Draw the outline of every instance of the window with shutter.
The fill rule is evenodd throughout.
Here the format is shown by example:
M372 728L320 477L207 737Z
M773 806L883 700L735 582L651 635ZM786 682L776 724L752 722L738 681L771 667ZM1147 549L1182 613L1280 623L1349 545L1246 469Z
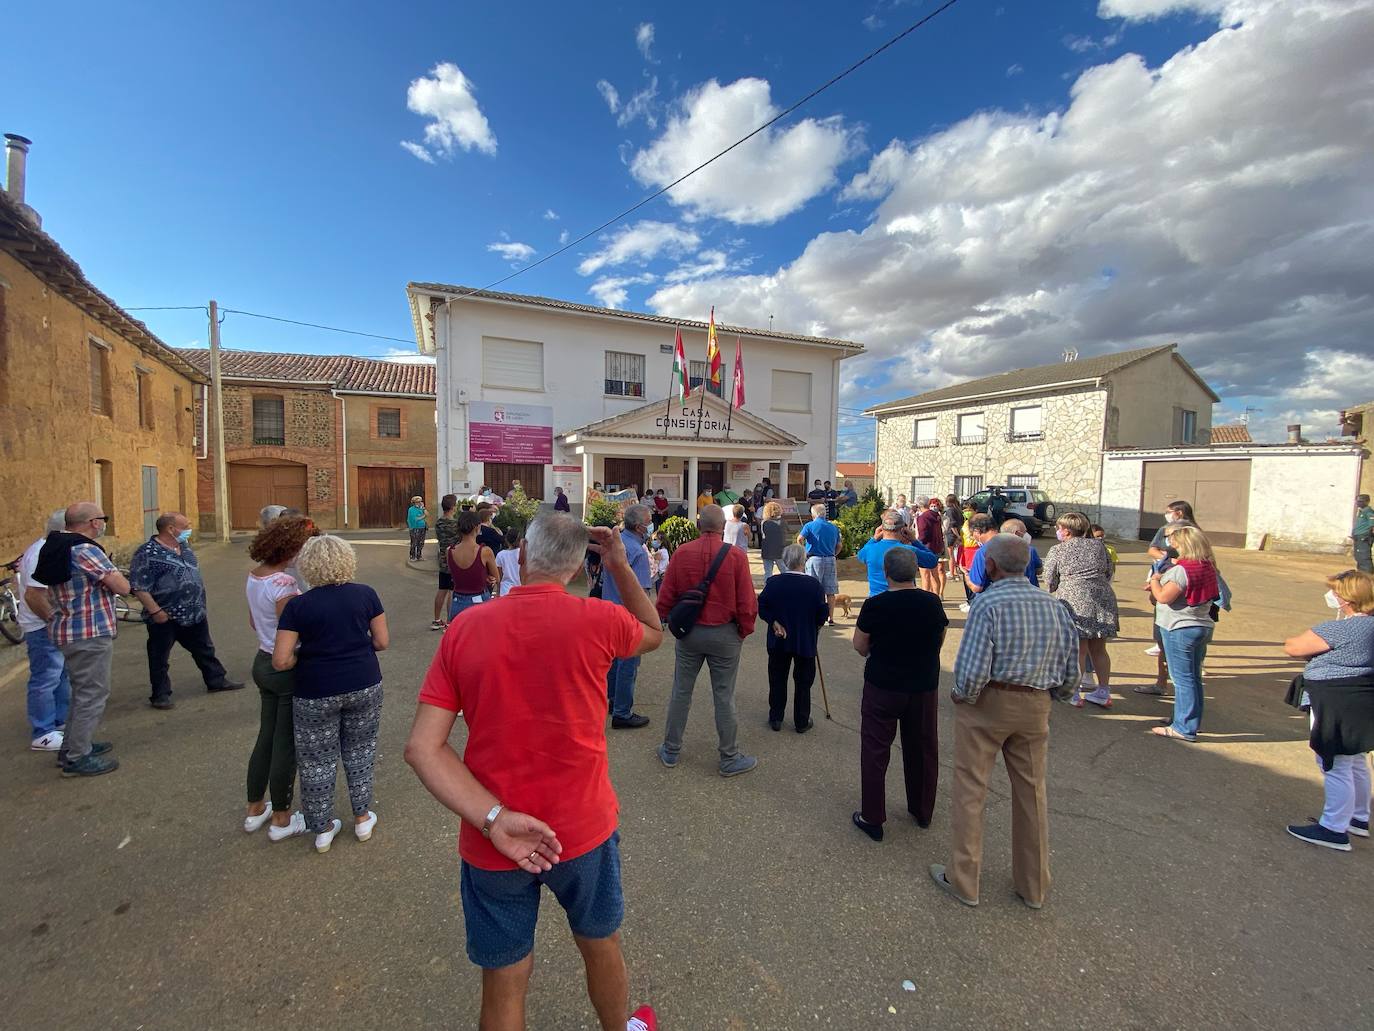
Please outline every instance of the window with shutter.
M1037 405L1011 409L1011 428L1007 439L1011 441L1024 440L1038 440L1043 439L1042 406Z
M812 411L812 373L774 369L772 373L772 388L771 409L777 411L808 413Z
M539 342L484 337L482 341L482 374L484 386L537 391L544 391L543 344Z
M918 448L926 448L938 446L937 430L938 426L938 419L934 417L916 419L914 424L913 447Z
M979 412L965 414L958 416L957 435L956 443L961 445L986 443L985 418L985 413Z
M93 413L112 416L112 394L111 390L108 346L93 339L89 343L90 371L90 408Z

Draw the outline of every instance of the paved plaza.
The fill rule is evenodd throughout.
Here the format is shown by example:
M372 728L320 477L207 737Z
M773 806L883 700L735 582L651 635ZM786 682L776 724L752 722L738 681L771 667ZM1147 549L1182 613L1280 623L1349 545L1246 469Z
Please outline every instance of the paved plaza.
M649 729L611 732L612 777L619 793L632 1002L652 1002L666 1031L831 1028L1251 1028L1369 1027L1374 1024L1369 889L1374 880L1374 841L1357 840L1350 855L1309 848L1284 834L1284 825L1319 813L1323 791L1300 714L1283 706L1283 690L1296 668L1275 643L1327 617L1320 575L1344 567L1327 556L1218 553L1237 598L1208 655L1203 737L1191 746L1147 734L1168 703L1129 692L1153 676L1142 550L1125 545L1117 577L1124 636L1111 649L1118 672L1111 712L1053 708L1049 774L1053 890L1044 911L1028 912L1010 891L1008 786L994 774L980 908L965 909L931 885L926 866L947 859L952 705L941 690L942 788L930 830L903 819L899 773L890 771L887 840L874 844L848 822L857 804L861 661L848 642L853 619L822 632L821 656L833 721L824 720L817 684L814 732L768 731L764 640L747 641L737 694L742 748L761 759L757 772L727 781L718 777L709 692L699 686L679 767L668 771L655 759L670 687L672 643L644 659L636 707L654 720ZM0 965L7 973L4 1026L35 1029L460 1028L475 1026L480 975L464 958L454 819L427 795L401 758L419 686L439 637L429 631L434 576L407 567L405 541L359 541L360 577L381 592L393 639L382 659L386 696L377 767L377 835L364 845L345 832L328 855L315 855L306 837L275 845L241 830L245 767L259 722L257 690L207 697L186 652L173 655L174 711L149 709L143 628L125 625L116 646L114 689L100 737L115 741L120 771L94 780L61 780L49 755L28 752L19 649L0 655L0 769L11 827L1 843ZM530 1028L594 1028L578 956L557 906L546 894L529 1002ZM244 603L245 545L200 545L217 649L234 677L247 679L254 646ZM951 668L963 622L951 584L944 668ZM348 811L341 779L336 809ZM862 599L861 581L841 585Z

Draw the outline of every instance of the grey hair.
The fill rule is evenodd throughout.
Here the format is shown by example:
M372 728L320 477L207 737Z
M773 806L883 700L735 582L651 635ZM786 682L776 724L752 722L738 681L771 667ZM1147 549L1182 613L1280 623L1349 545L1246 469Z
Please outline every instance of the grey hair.
M50 533L53 532L62 532L66 529L65 509L58 509L49 516L46 523L46 531Z
M698 528L702 531L719 531L724 528L725 520L724 512L720 505L710 504L702 507L698 515Z
M813 518L823 518L827 512L827 506L822 503L818 503L812 505L810 510Z
M624 529L639 529L648 525L652 519L652 515L648 506L641 504L634 504L627 507L624 511L622 518Z
M883 562L883 570L886 577L894 583L911 583L915 581L919 569L916 553L913 549L902 547L894 547L885 554Z
M895 530L904 523L899 513L896 510L890 509L883 512L881 516L881 524L884 530Z
M264 507L260 510L260 524L262 528L266 528L270 522L282 515L287 510L285 506L272 504Z
M1003 520L1001 531L1005 533L1010 533L1019 537L1024 536L1028 533L1028 529L1023 521L1015 518Z
M983 545L986 562L994 563L997 569L1010 576L1023 575L1029 563L1029 544L1025 539L1010 533L999 533Z
M538 516L530 523L525 535L525 570L527 578L544 577L567 581L580 566L586 552L589 537L587 527L569 514L547 513Z
M790 544L783 548L781 555L781 561L784 567L789 570L799 570L805 566L806 556L805 548L797 544Z
M296 569L312 587L353 582L356 575L356 554L349 541L334 535L321 535L308 539L302 546L296 561Z

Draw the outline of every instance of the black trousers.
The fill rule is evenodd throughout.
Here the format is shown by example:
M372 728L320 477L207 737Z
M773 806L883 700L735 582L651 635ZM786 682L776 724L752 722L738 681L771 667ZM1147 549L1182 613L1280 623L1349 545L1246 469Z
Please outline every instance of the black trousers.
M174 644L179 644L190 653L201 673L207 687L218 687L226 682L228 675L216 656L206 619L184 627L169 618L164 624L149 620L146 624L148 631L147 649L152 701L168 700L173 692L168 672L170 655Z
M815 657L804 657L780 650L768 652L769 704L769 721L782 721L786 707L788 674L791 667L795 691L793 703L794 726L804 729L810 721L811 699L811 688L816 676L817 661Z
M936 691L910 692L884 690L865 682L861 702L860 757L861 761L861 812L865 822L880 825L886 820L885 783L893 740L900 734L904 780L907 808L921 826L928 826L932 818L938 780L938 704Z

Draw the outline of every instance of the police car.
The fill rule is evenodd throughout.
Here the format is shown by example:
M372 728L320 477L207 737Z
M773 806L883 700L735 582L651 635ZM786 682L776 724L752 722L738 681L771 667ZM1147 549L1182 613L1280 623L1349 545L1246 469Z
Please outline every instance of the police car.
M973 505L975 511L985 513L989 511L989 502L994 490L999 491L1006 500L1005 517L1019 519L1024 522L1030 535L1034 537L1042 536L1054 523L1057 515L1056 508L1046 492L1034 488L990 486L967 498L965 503Z

